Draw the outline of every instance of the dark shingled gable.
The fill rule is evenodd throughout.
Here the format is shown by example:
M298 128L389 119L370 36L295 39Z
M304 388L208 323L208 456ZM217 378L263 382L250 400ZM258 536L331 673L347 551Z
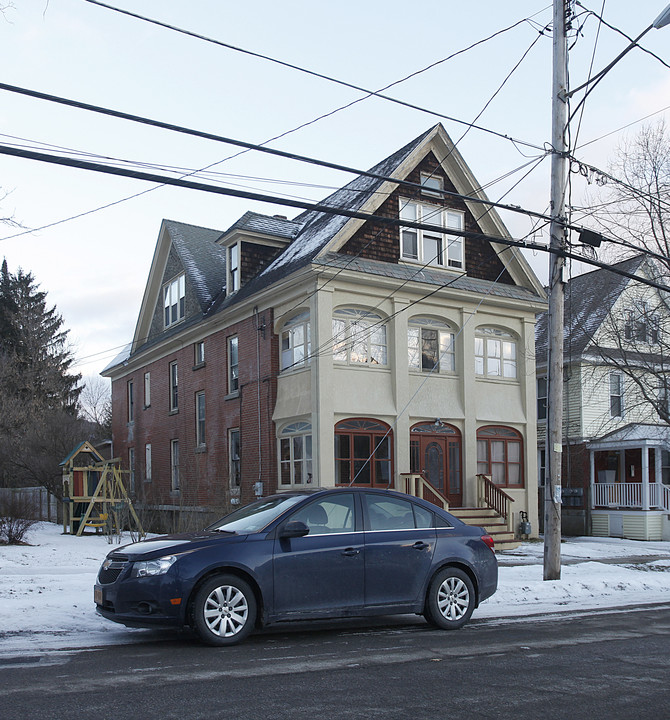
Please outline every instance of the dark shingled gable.
M165 219L164 223L173 246L179 257L200 305L201 311L206 312L225 286L226 274L225 254L222 248L216 242L222 235L221 231L209 229Z

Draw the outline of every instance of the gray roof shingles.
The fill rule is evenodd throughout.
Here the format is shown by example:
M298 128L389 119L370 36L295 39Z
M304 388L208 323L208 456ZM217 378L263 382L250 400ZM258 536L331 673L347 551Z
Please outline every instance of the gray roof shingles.
M564 331L565 353L578 358L591 343L592 336L602 324L619 296L630 281L628 278L605 269L599 269L572 278L565 286L565 308ZM538 314L536 329L536 362L541 363L546 362L548 349L548 312ZM645 255L638 255L611 266L634 275L645 261Z
M215 299L221 292L225 285L226 271L224 250L215 242L221 237L221 231L209 229L169 220L164 222L174 248L183 264L185 271L194 290L203 313L207 311Z

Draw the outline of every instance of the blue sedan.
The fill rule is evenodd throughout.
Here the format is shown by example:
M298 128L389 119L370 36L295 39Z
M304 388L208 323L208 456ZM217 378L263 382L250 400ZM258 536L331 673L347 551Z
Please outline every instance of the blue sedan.
M241 641L255 628L286 621L409 613L423 614L429 623L444 630L462 628L480 602L491 596L497 588L497 563L493 550L493 540L480 528L471 527L426 501L393 491L358 488L341 488L274 495L237 510L200 532L159 537L112 550L102 564L93 593L98 614L131 627L171 626L177 628L190 625L206 644L231 645Z

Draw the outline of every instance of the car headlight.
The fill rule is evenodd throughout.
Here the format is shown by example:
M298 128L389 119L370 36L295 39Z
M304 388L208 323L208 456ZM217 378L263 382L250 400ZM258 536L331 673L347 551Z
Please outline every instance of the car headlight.
M135 562L132 569L131 577L137 578L163 575L167 572L177 559L175 555L171 555L152 560Z

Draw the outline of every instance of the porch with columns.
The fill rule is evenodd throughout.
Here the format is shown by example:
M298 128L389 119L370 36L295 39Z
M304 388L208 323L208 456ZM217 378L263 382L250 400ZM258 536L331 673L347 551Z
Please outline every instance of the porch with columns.
M670 540L670 485L663 483L663 451L670 450L670 428L656 425L632 424L586 444L589 451L590 469L591 528L593 535L645 540Z

